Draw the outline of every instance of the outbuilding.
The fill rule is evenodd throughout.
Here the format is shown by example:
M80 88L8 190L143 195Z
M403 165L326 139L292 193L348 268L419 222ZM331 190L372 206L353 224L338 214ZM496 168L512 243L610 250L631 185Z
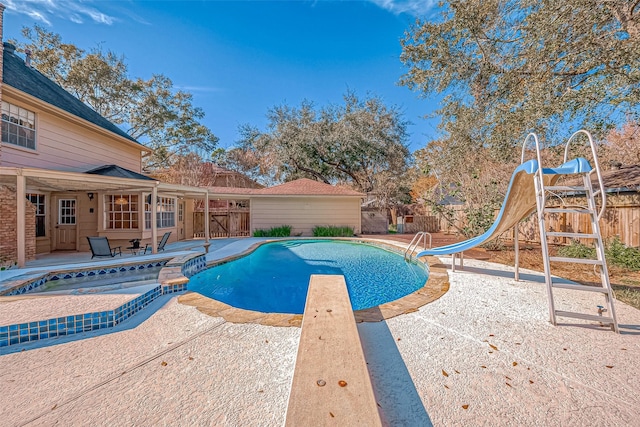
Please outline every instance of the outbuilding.
M345 187L335 186L304 178L267 188L251 190L250 200L251 233L259 229L268 229L284 225L288 225L292 227L291 235L311 236L315 226L351 226L356 234L361 233L361 202L364 194Z

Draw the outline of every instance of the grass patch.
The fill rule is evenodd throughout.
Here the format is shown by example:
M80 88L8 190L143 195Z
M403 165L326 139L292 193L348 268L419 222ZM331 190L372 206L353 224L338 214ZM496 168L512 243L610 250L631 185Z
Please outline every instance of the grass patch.
M291 231L292 227L288 225L283 225L278 227L274 227L270 229L258 229L253 231L253 237L288 237L291 235Z
M640 288L627 286L617 285L612 285L616 299L634 307L640 310Z
M344 227L328 226L317 226L313 228L313 237L351 237L354 235L354 231L352 227L342 226Z
M586 245L574 240L570 245L558 248L558 255L564 257L573 258L596 259L596 252L595 248Z

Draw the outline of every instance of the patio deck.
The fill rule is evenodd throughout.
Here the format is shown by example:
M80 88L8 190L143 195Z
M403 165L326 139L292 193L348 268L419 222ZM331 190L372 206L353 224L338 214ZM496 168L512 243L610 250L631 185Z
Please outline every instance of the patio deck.
M357 325L384 425L403 426L458 425L589 425L606 426L637 425L640 409L640 311L617 301L621 335L592 323L549 325L543 274L524 270L522 282L513 281L513 268L467 258L464 271L449 272L450 290L443 297L413 312L380 322ZM281 426L284 420L301 329L230 323L177 302L177 298L170 295L107 333L95 331L46 343L34 343L0 351L1 378L0 416L5 425L88 425L96 422L113 425L162 425ZM577 309L595 309L597 302L594 294L575 297L567 290L562 303ZM249 238L218 248L218 254L238 251L250 244Z

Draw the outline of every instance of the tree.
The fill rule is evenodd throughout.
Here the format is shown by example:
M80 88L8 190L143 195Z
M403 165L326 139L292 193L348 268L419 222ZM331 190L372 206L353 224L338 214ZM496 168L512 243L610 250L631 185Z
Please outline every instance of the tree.
M542 142L555 149L543 151L545 158L553 165L562 154L556 147L577 129L585 127L594 130L598 138L627 117L637 118L640 113L640 24L638 20L640 2L623 0L569 0L561 2L550 0L490 0L479 2L450 1L442 4L440 17L432 21L418 21L407 31L402 43L401 61L409 68L400 83L426 96L437 94L445 95L440 110L442 135L416 154L439 180L439 189L430 200L434 209L445 209L437 201L445 195L453 195L463 202L471 225L465 234L478 234L492 223L494 210L501 203L511 173L519 161L521 142L530 130L537 132Z
M535 130L553 144L561 141L578 128L585 127L598 131L609 129L628 113L638 118L640 93L640 3L636 0L569 0L560 2L552 0L489 0L480 2L451 1L443 5L440 19L433 22L417 21L403 39L401 59L409 70L402 80L403 84L426 95L438 93L446 94L440 113L442 117L441 128L453 139L472 139L475 147L489 147L495 157L508 158L513 156L512 148L528 130Z
M246 125L241 130L242 137L237 148L229 151L226 160L237 165L234 169L244 172L251 171L273 182L289 181L303 176L327 183L346 183L363 192L376 194L384 205L405 197L409 189L401 180L407 170L410 159L406 143L406 124L396 107L387 107L380 98L373 96L360 100L352 91L344 95L344 105L332 105L318 109L310 101L305 101L298 107L283 105L271 108L267 115L269 122L265 133Z
M36 25L32 28L23 28L22 33L27 42L23 43L14 41L19 51L31 51L33 66L46 76L64 88L104 117L118 125L124 126L128 134L153 149L155 153L145 159L145 166L150 169L167 167L172 164L175 155L184 155L190 152L201 154L213 152L219 140L208 128L200 123L205 114L200 108L192 106L192 94L174 89L170 79L162 75L154 75L148 80L129 77L124 57L98 47L88 53L74 45L63 43L60 35L48 31L43 27Z
M640 164L640 123L636 122L627 122L621 128L610 131L604 144L604 154L600 156L601 165L604 167L619 165L635 165Z

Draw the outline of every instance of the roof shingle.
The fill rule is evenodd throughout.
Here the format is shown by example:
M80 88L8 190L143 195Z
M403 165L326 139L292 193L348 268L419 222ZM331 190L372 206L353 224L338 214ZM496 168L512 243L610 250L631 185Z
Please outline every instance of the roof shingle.
M3 74L2 79L3 83L28 94L47 103L122 137L139 144L136 140L121 129L88 106L51 80L32 67L28 67L22 59L15 54L15 47L5 42L3 54Z
M316 196L353 196L364 197L364 194L347 188L326 184L311 179L304 178L271 187L252 191L252 195L293 195Z

